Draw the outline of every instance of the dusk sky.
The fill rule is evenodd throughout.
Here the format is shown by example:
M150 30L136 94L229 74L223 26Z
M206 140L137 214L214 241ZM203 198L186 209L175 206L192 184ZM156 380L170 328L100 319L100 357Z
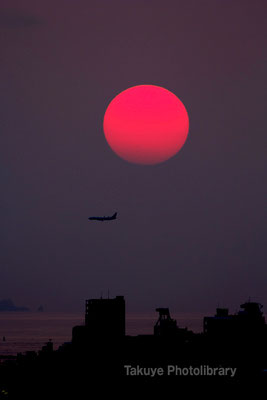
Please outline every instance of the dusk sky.
M263 0L63 0L0 0L0 155L1 204L0 299L11 298L18 305L27 306L34 310L41 304L49 311L84 311L84 299L95 297L125 295L128 311L153 312L156 307L170 307L171 311L192 312L213 312L218 305L228 307L234 312L249 298L262 303L267 312L265 223L264 201L266 182L266 140L267 2ZM179 153L168 161L154 166L145 166L128 163L117 156L109 147L103 134L103 118L109 102L123 90L142 83L163 86L179 97L187 109L190 123L188 139ZM112 215L117 210L118 220L105 223L87 220L91 215Z

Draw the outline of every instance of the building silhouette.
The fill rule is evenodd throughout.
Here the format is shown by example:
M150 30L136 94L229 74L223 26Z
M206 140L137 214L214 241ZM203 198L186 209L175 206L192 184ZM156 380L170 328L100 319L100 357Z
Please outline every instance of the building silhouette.
M158 308L155 310L159 313L159 317L154 327L154 335L159 336L171 336L176 335L177 329L178 329L176 320L172 319L168 308Z
M195 333L185 328L180 328L171 316L168 308L156 308L159 315L154 327L154 332L148 335L128 336L125 331L125 301L123 295L110 299L86 299L84 324L73 328L71 341L60 346L58 350L54 350L51 339L38 353L31 351L18 355L12 364L0 365L0 386L12 394L11 398L21 398L21 394L32 394L34 398L39 398L45 387L48 397L57 387L59 399L65 395L77 399L77 387L82 394L91 395L93 386L98 392L106 388L109 394L111 385L115 384L116 388L122 387L121 380L132 387L139 383L160 382L167 386L172 384L175 389L184 382L187 388L189 382L211 382L211 379L220 385L224 382L251 382L255 379L266 379L267 365L267 331L261 304L252 302L243 303L239 312L231 315L228 309L218 308L214 316L204 317L203 333ZM237 371L234 377L226 376L189 376L184 379L180 376L157 376L152 379L145 376L125 376L125 365L130 365L151 368L161 367L166 370L169 364L181 368L223 368L233 368ZM69 395L73 391L73 397Z
M263 306L259 303L249 301L240 306L241 310L236 314L230 315L228 309L222 308L217 308L215 316L211 317L204 317L204 335L211 339L219 338L225 342L233 341L234 342L243 342L244 340L252 342L255 340L261 340L266 333L266 328L265 319L263 315L262 308Z
M85 325L90 327L91 332L97 335L104 333L109 336L125 336L125 301L123 296L117 296L113 299L102 299L96 299L86 300Z
M193 333L186 328L181 328L177 326L177 321L172 318L171 319L169 308L158 308L155 310L159 313L159 317L154 327L154 335L158 337L163 337L173 338L177 340L181 340L184 339L184 340L190 336Z
M125 335L125 300L123 296L117 296L114 298L103 298L86 300L85 307L85 325L74 327L72 333L72 342L76 344L83 344L87 343L94 338L94 340L98 340L102 337L106 340L122 339Z

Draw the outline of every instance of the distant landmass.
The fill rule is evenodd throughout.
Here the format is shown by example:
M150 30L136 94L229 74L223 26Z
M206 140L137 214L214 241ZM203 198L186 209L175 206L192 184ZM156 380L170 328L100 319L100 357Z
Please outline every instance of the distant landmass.
M0 312L4 312L4 311L8 312L9 311L17 311L22 312L29 311L29 308L25 307L19 307L15 306L15 305L11 299L3 299L5 300L0 300Z

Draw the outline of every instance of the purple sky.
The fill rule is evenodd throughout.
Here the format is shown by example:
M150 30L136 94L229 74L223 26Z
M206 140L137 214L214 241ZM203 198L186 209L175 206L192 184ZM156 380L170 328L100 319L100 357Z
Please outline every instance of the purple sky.
M249 297L262 302L267 310L264 193L266 185L266 93L267 49L266 0L224 0L159 0L52 0L2 0L0 8L0 158L1 204L0 298L10 297L19 305L25 305L35 309L42 303L47 310L83 311L85 298L109 295L125 294L128 310L153 312L156 306L168 306L174 311L213 311L218 304L229 307L232 312ZM121 91L137 84L153 84L162 86L176 94L187 108L190 120L189 137L181 152L169 161L156 166L139 166L122 161L108 148L102 129L103 115L110 101ZM87 216L112 214L118 210L118 220L111 223L90 223Z

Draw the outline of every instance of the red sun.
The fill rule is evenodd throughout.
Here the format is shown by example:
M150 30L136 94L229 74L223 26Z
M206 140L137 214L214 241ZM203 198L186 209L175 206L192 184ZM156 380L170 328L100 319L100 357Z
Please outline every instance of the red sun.
M123 91L114 98L109 105L105 113L103 126L106 139L112 150L120 157L129 162L140 164L156 164L167 160L173 156L181 149L185 142L188 134L189 126L189 120L187 112L182 102L171 92L161 87L152 85L138 85Z

